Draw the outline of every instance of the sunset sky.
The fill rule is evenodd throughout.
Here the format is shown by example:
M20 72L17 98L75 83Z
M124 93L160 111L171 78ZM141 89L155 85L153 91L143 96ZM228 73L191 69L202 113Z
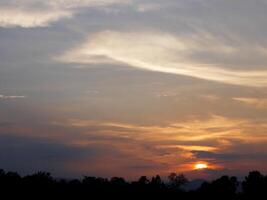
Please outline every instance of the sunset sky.
M266 0L47 0L0 0L0 168L19 172L23 174L32 173L40 170L52 172L55 177L76 177L87 175L107 177L118 176L134 179L142 175L150 176L158 174L165 176L171 172L184 173L190 178L208 178L225 174L242 176L255 169L267 174L267 4Z

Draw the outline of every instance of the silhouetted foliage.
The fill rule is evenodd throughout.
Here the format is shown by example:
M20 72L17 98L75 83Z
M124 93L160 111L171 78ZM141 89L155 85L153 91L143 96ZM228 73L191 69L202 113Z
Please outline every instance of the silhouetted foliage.
M141 176L138 181L139 184L141 185L145 185L149 184L149 179L145 176Z
M236 197L236 193L238 185L238 182L236 177L222 176L222 177L209 183L208 182L204 182L201 186L199 190L201 193L203 197L204 195L206 199L235 199Z
M246 175L244 182L243 180L242 186L244 193L244 194L247 198L251 198L253 197L259 199L267 199L263 197L266 197L267 193L267 177L261 174L260 172L256 171L251 171L247 177Z
M172 199L204 199L209 200L214 199L219 200L223 199L228 200L267 199L267 177L256 171L251 171L239 185L239 183L236 177L223 176L215 180L209 182L205 181L197 190L186 190L185 187L188 182L187 178L182 174L171 173L167 178L167 181L163 181L158 174L150 179L145 176L141 176L137 181L127 182L123 177L113 177L110 179L89 176L85 176L80 180L76 179L70 180L53 178L50 173L44 172L40 172L22 177L17 172L6 172L0 169L0 193L4 199L24 198L29 199L87 199Z
M177 190L181 190L181 186L182 186L188 182L188 181L184 175L182 174L177 175L176 173L172 173L168 176L169 182L169 187L172 189Z
M159 175L154 176L156 177L152 177L150 184L152 188L153 187L155 189L159 189L164 188L165 184L164 186L164 183Z

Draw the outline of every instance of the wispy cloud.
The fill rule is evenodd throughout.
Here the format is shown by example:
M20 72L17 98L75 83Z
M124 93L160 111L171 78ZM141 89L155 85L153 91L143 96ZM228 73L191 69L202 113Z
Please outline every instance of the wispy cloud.
M239 155L244 155L244 146L247 150L250 146L250 155L254 155L258 154L257 148L253 149L256 146L262 146L261 144L266 142L267 138L263 131L266 129L267 124L264 122L253 121L241 119L231 119L224 117L214 115L207 119L201 119L194 118L179 122L169 124L165 126L145 126L134 124L111 122L106 122L78 119L71 119L61 122L53 122L54 125L71 127L82 131L89 139L78 140L70 141L75 145L84 147L97 144L106 145L111 144L119 152L130 157L137 157L141 160L153 161L156 164L165 164L164 168L159 170L171 171L178 168L185 171L191 171L194 163L200 160L208 162L214 169L225 168L240 169L240 166L235 166L240 162L249 159ZM233 157L232 164L228 162ZM263 159L260 155L258 159ZM257 129L254 128L257 123Z
M48 26L52 23L65 18L70 18L74 16L78 12L78 8L85 8L92 7L96 8L100 7L104 7L119 3L123 3L124 4L128 2L128 0L124 1L120 0L103 0L99 1L95 0L49 0L45 1L37 0L23 0L25 1L15 0L11 1L7 0L0 1L0 27L10 28L11 27L21 27L25 28L42 27Z
M8 28L9 27L11 27L20 26L25 28L40 27L48 26L49 24L58 20L62 18L68 18L72 16L72 13L68 12L69 11L53 10L52 12L48 10L46 11L31 11L14 8L5 9L1 8L0 9L1 14L0 19L0 26Z
M211 94L207 94L205 95L201 95L201 99L202 98L210 102L215 102L221 99L219 98L221 97Z
M192 118L182 122L172 123L165 126L142 126L133 124L109 122L105 122L77 119L71 119L61 122L53 122L54 125L81 128L85 130L89 128L94 130L93 132L101 138L105 135L110 137L111 136L132 139L139 141L155 142L162 147L167 144L173 147L174 145L183 149L196 150L212 150L219 149L223 146L229 146L227 141L236 140L241 141L260 142L267 139L262 133L267 124L262 122L237 119L230 119L220 116L213 115L210 119L201 120ZM210 141L211 145L199 145L204 141ZM216 149L213 145L215 141L220 143L222 146L216 146ZM252 128L258 123L258 130ZM250 135L251 130L254 130L254 136Z
M155 3L143 3L145 4L141 4L137 5L137 11L141 12L145 12L156 11L162 8L163 4Z
M124 169L121 173L129 173L134 176L137 173L144 173L144 171L139 171L133 166L153 165L155 168L148 167L145 171L148 174L158 173L163 174L175 170L179 170L183 172L192 170L195 162L202 161L206 161L210 167L217 169L221 168L242 169L241 163L250 158L235 155L243 155L248 152L252 155L257 155L259 151L266 152L266 145L267 138L265 132L267 125L265 121L253 121L242 119L234 119L213 115L210 118L202 119L195 117L182 121L174 122L165 125L144 125L122 122L79 119L70 119L52 122L52 127L44 130L39 128L34 129L21 126L6 126L0 127L2 133L9 132L15 135L21 135L25 136L27 134L31 137L36 137L36 132L40 132L38 137L60 142L68 146L91 151L96 152L96 156L90 154L86 155L82 158L70 163L74 171L80 173L84 172L107 173L114 175L115 172L121 175L119 169ZM115 166L108 166L102 164L106 162L113 162L116 161ZM260 156L256 159L252 159L254 163L264 157ZM233 158L229 163L230 158ZM108 148L108 150L102 150Z
M116 130L129 130L133 130L139 132L151 132L169 134L173 134L180 139L184 138L185 139L194 140L193 135L197 137L194 139L201 139L204 133L206 136L214 137L209 133L214 133L216 132L225 135L227 131L238 127L240 127L236 125L246 122L239 120L229 120L226 118L219 116L213 115L210 119L202 120L195 118L189 119L186 121L181 122L171 123L165 126L144 126L126 123L116 122L104 122L91 120L81 119L69 119L63 122L52 122L56 125L69 126L84 128L92 126L97 126L112 130L113 127ZM179 134L175 135L178 131L187 134Z
M240 97L236 97L232 99L235 100L251 106L253 106L257 108L267 108L267 98L256 98Z
M204 53L209 53L212 59L213 55L220 55L227 58L239 57L242 53L242 46L233 45L226 42L208 32L196 33L190 36L177 36L172 34L159 32L124 32L104 31L89 37L89 39L79 46L66 52L57 59L63 62L87 64L99 62L103 64L99 57L104 57L105 64L109 60L113 62L123 63L135 68L187 76L213 81L230 84L259 87L267 87L267 70L260 69L240 70L234 70L224 63L216 61L216 56L214 60L204 61L192 58L196 55ZM262 48L250 46L251 51L255 51L263 54Z
M28 97L25 96L11 95L4 95L0 94L0 101L2 99L6 100L7 99L23 99Z

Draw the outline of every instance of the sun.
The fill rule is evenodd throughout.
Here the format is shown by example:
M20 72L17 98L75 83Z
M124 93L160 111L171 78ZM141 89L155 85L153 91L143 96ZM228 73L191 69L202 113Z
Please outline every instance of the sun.
M203 169L207 169L208 167L208 165L204 163L199 163L194 165L194 169L199 170Z

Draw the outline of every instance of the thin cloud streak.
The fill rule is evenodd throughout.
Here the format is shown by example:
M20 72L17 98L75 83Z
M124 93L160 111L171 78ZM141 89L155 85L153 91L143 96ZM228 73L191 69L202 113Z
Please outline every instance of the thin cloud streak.
M108 134L106 135L128 138L134 137L135 140L158 141L167 141L192 142L211 141L235 140L255 142L261 142L263 139L267 141L267 137L262 134L267 125L266 123L259 121L253 121L241 119L230 119L220 116L212 115L209 119L201 120L192 118L182 122L172 123L165 126L144 126L124 123L106 122L102 122L89 120L75 119L71 119L61 122L53 122L54 125L70 127L81 128L85 130L88 128L93 128L95 133L98 135ZM199 150L199 145L191 145L192 148L196 146ZM258 129L252 129L258 123ZM253 131L255 135L249 135Z
M232 99L234 100L248 105L258 108L267 108L267 98L257 98L241 97L236 97L234 98Z
M267 124L263 122L253 121L241 119L231 119L224 117L214 115L207 119L189 119L185 121L174 123L164 126L145 126L134 124L111 122L106 122L78 119L71 119L60 122L53 122L54 125L78 129L84 135L88 137L88 139L70 141L71 144L80 147L89 147L92 145L110 145L119 152L128 157L138 157L139 160L150 160L157 164L165 164L164 168L159 171L164 172L174 170L178 168L183 171L192 171L192 164L188 163L194 163L200 159L195 152L205 152L210 156L203 157L202 161L206 161L216 168L221 168L228 167L235 169L235 164L228 163L229 158L240 154L244 154L244 147L251 146L251 154L257 154L257 147L254 151L252 147L261 146L267 139L266 134L264 134ZM226 159L216 160L213 155L227 155ZM234 161L241 163L245 160L241 158ZM254 128L257 123L257 129Z
M57 58L57 60L68 63L90 64L99 62L99 64L108 63L106 61L122 63L132 67L148 70L187 76L224 83L244 86L259 87L267 87L267 70L252 69L250 70L233 70L223 63L217 63L216 60L208 62L193 60L192 56L199 53L208 52L212 55L216 55L220 54L226 57L238 57L242 51L242 47L230 45L225 43L209 33L200 35L196 35L189 37L184 36L180 37L168 33L142 32L139 33L125 32L103 31L92 36L84 43L76 48L67 51L62 55ZM261 48L255 47L250 47L254 51L263 52ZM100 61L99 57L105 57L104 62Z
M3 99L5 100L10 99L23 99L28 97L26 96L22 95L24 96L20 95L22 96L14 95L4 95L0 94L0 100Z
M45 1L37 0L22 0L24 1L16 0L11 1L7 0L0 1L0 27L6 28L19 27L25 28L44 27L48 27L51 23L56 22L62 19L68 18L72 18L76 13L80 12L79 8L100 8L120 3L124 4L128 3L128 0L100 0L102 1L96 0L49 0Z
M51 23L57 21L62 18L68 18L72 17L72 13L66 11L56 10L55 10L51 12L51 10L43 11L33 11L23 10L15 8L9 9L2 9L0 8L1 17L0 18L0 26L6 28L20 26L24 28L42 27L46 27L47 26Z

